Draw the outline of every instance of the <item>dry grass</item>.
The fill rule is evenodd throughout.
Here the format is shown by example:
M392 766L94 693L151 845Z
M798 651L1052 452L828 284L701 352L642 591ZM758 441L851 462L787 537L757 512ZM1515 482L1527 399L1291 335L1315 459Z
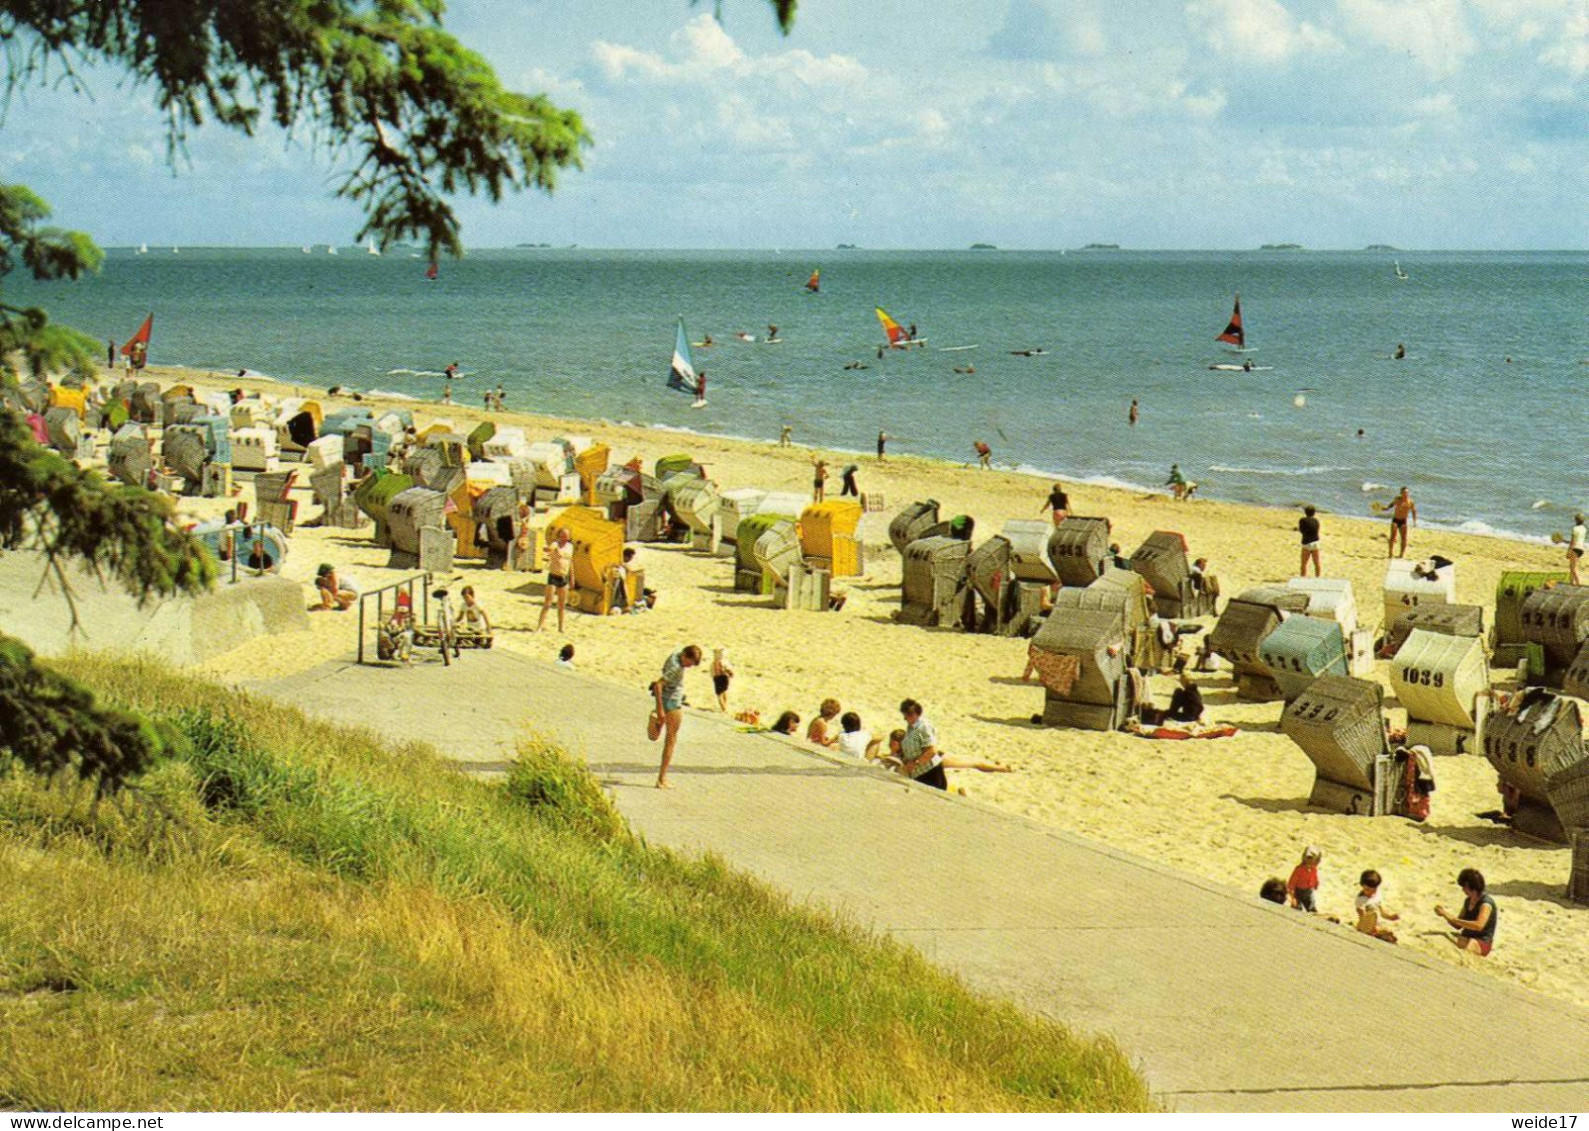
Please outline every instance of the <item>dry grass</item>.
M973 994L903 948L803 910L712 860L685 860L635 842L588 775L533 741L505 788L464 780L423 749L387 749L369 735L337 729L138 663L73 660L72 673L124 704L178 719L194 749L146 776L128 803L90 811L85 798L14 776L0 784L0 1106L26 1109L781 1110L1139 1110L1149 1105L1144 1086L1115 1049Z

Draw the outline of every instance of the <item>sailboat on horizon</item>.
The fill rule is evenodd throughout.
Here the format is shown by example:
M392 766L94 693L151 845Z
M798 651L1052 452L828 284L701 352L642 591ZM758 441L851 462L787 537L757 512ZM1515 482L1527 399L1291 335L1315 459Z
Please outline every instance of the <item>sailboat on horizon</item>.
M366 253L371 256L375 256L379 257L382 253L376 245L372 237L366 240Z
M1396 279L1400 281L1407 281L1410 277L1400 266L1399 261L1394 261L1394 274Z
M1233 312L1229 321L1223 332L1216 336L1216 341L1223 342L1235 348L1231 352L1243 353L1252 352L1256 347L1246 347L1242 312L1239 293L1235 296Z
M141 243L136 252L139 255L144 255L148 254L148 247L147 243Z
M677 320L675 345L671 361L667 386L672 389L695 394L695 400L691 407L696 408L706 407L704 371L697 372L694 365L688 337L683 319L681 314Z

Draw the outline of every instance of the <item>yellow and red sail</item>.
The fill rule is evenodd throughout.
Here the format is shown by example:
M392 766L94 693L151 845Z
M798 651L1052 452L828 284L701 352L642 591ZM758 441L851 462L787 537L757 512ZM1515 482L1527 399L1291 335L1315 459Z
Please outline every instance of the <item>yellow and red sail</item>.
M888 339L888 343L891 348L904 348L908 340L905 330L889 315L879 306L876 310L876 314Z
M820 290L820 269L815 269L811 274L805 285L806 290L813 293L818 293Z

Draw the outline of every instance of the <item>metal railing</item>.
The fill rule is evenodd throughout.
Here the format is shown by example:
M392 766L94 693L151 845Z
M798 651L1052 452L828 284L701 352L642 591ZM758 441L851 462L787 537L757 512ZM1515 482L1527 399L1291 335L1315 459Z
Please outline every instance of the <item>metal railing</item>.
M409 595L411 608L417 617L420 624L429 623L429 601L432 579L431 571L409 574L404 578L360 595L359 602L357 663L364 664L367 629L367 605L372 599L375 603L374 627L378 630L384 619L385 594L392 592L394 607L398 592L405 592ZM414 587L417 582L420 586L420 603L413 603Z

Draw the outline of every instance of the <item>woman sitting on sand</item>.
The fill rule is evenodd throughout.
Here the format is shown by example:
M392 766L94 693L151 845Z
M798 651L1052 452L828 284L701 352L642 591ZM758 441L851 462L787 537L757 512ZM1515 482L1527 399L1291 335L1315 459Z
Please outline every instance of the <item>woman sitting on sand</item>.
M1486 891L1486 883L1482 873L1475 869L1467 868L1458 873L1457 882L1464 895L1464 902L1459 915L1449 914L1443 905L1437 905L1434 911L1458 932L1450 939L1458 948L1483 956L1491 954L1498 920L1498 909L1493 899Z
M806 734L806 739L813 744L824 747L834 747L839 741L838 734L832 731L830 723L838 717L842 708L840 702L829 697L822 702L817 716L811 721Z
M799 732L800 716L795 711L785 711L778 718L770 729L770 733L792 736L797 736Z

